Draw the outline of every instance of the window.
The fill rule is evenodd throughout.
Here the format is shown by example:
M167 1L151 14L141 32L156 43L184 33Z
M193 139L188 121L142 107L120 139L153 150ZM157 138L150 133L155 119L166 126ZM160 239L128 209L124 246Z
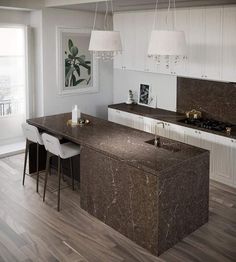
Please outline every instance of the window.
M11 143L22 140L23 136L21 128L21 124L25 121L26 117L26 46L26 31L25 27L0 26L0 145Z

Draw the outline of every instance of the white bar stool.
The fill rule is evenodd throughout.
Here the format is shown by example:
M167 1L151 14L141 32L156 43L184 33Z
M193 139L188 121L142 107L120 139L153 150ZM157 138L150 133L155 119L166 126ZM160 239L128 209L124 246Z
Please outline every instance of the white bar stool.
M43 145L43 141L41 136L39 132L37 127L30 125L27 123L23 123L22 126L23 132L26 139L25 159L24 162L23 180L22 184L24 185L26 172L27 156L28 156L29 146L32 143L36 143L37 145L37 158L36 162L37 176L36 188L36 192L38 192L39 180L39 145Z
M44 133L43 132L42 137L45 148L47 151L46 173L44 188L43 201L45 201L47 182L49 167L50 159L53 155L58 157L58 203L57 210L60 211L60 197L61 177L61 159L70 159L70 164L72 183L72 187L74 191L74 178L72 162L72 157L80 154L80 146L77 145L70 142L62 144L61 145L58 138L48 134Z

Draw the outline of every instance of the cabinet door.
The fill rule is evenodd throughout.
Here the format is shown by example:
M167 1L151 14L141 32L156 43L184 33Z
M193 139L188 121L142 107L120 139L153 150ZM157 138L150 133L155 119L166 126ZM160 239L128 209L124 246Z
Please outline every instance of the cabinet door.
M144 131L144 117L142 116L137 115L133 114L133 128L143 131Z
M204 75L204 68L205 54L204 50L205 42L205 9L190 9L189 15L190 19L189 24L190 22L189 39L189 52L188 61L189 69L188 76L198 78L202 78Z
M222 47L222 8L216 7L218 8L214 8L210 7L212 8L206 8L206 14L205 21L206 19L205 26L206 24L205 41L205 68L203 76L204 78L211 79L220 80L221 78L221 67L222 51L221 53Z
M234 181L235 163L235 143L231 140L223 137L217 136L216 135L216 139L214 145L213 143L213 148L212 152L213 156L213 162L214 160L213 167L214 179L215 179L230 186L233 186Z
M147 29L148 27L148 20L149 22L148 16L150 16L150 14L146 12L138 12L137 14L136 12L135 23L135 31L136 39L135 46L133 47L135 50L134 66L134 70L141 71L149 71L146 64L147 64L147 56L149 40L149 33Z
M148 12L145 18L145 22L146 37L147 35L146 42L146 50L145 54L146 58L145 68L144 71L147 72L157 73L158 72L158 68L157 61L153 58L148 56L148 49L151 36L152 30L153 30L154 16L154 12Z
M236 82L236 29L236 8L235 6L232 6L228 7L224 7L223 10L223 55L222 74L222 80Z
M169 126L169 138L180 142L184 142L185 140L185 128L181 126L172 124L168 124Z
M202 144L202 139L200 133L200 131L190 128L186 128L185 131L185 142L190 145L194 146L199 147L201 148Z
M112 122L116 122L116 110L114 109L108 108L108 120Z
M235 162L236 156L236 139L232 139L234 140L231 140L232 146L232 156L233 154L232 158L235 160L231 163L233 165L232 170L233 168L233 177L234 175L233 179L234 187L236 187L236 160Z
M177 9L176 12L176 29L180 31L184 31L186 40L187 47L187 51L186 55L188 58L189 50L189 9L185 9L181 10L182 9ZM183 76L187 76L188 74L188 59L182 59L177 63L174 62L176 61L172 61L171 66L171 72L169 72L173 75Z
M108 113L108 120L112 122L127 126L132 127L133 127L133 119L132 114L121 111L120 110L112 109L109 108Z
M162 10L158 12L157 19L157 26L158 30L173 30L173 19L172 12L168 13L166 10ZM170 57L169 64L167 62L166 58L163 56L161 56L160 60L160 64L157 65L157 72L163 74L170 74L172 61L171 62L172 57Z
M152 131L153 119L146 117L144 117L144 127L143 131L150 133L152 133Z
M114 61L114 68L119 69L123 69L123 58L124 40L124 29L123 31L124 26L124 22L122 18L123 18L122 14L115 14L113 20L114 25L114 29L115 31L119 31L120 33L121 40L122 44L122 53L115 56Z
M136 14L134 13L126 13L128 14L123 14L123 21L125 26L124 26L123 30L124 42L123 59L123 63L124 69L128 69L130 70L134 69L135 54L135 50L136 36L134 28L135 18Z

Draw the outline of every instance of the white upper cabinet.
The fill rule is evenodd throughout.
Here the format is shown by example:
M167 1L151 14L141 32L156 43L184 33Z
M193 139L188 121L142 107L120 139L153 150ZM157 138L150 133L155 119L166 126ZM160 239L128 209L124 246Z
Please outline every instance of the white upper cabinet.
M135 65L133 69L135 70L149 72L157 72L157 67L155 62L150 58L148 58L148 49L149 41L153 24L153 12L137 12L136 15L135 19L133 22L135 25L135 32L136 40L135 44L133 41L133 48L135 51Z
M166 62L164 57L161 58L161 64L158 66L156 61L147 57L148 48L151 31L153 30L154 12L146 11L138 12L116 13L114 16L114 29L120 31L123 45L123 53L115 58L114 67L120 69L136 70L146 72L166 74L183 76L195 78L236 82L236 12L236 6L228 7L185 8L176 10L176 19L174 19L174 15L171 11L167 19L167 10L159 10L157 16L157 22L156 29L161 30L171 29L175 21L176 30L181 30L185 32L188 50L187 53L188 58L176 64L173 58L170 62L169 67L166 67Z
M116 14L113 19L114 26L114 30L120 32L120 34L122 45L122 49L124 49L125 48L124 43L125 36L124 31L124 22L122 18L124 15L122 17L122 14ZM122 51L122 54L119 54L115 56L114 61L114 68L121 69L123 68L123 60L124 56Z
M190 28L189 21L189 9L177 9L176 11L176 15L175 24L176 30L183 31L185 32L185 36L187 45L187 54L186 54L188 57L189 49L189 26ZM184 60L182 60L177 63L175 63L173 62L171 66L171 74L173 75L186 76L188 73L188 60L186 59Z
M173 30L173 16L171 11L168 15L168 12L164 10L162 10L158 12L157 19L157 29L160 30ZM171 61L169 65L167 65L166 60L164 56L161 56L160 60L160 64L157 65L157 72L159 73L166 74L170 74L171 72Z
M115 57L114 66L115 68L122 69L130 69L130 70L134 69L135 57L135 51L134 44L136 41L136 37L134 27L129 26L133 24L134 24L135 18L135 13L129 13L128 15L125 13L121 13L114 16L114 30L116 31L120 31L122 44L122 54Z
M146 35L147 37L145 41L146 48L145 51L145 58L146 56L145 65L145 72L148 72L157 73L158 68L157 67L157 63L152 57L148 57L148 52L149 42L151 37L151 33L153 29L154 21L154 12L147 12L147 16L144 18L146 19L145 22L146 26L145 31L146 29Z
M236 7L224 7L223 10L223 38L222 42L223 50L222 55L223 53L222 74L222 80L236 82Z
M204 50L205 42L205 9L200 9L196 8L198 9L190 9L189 14L189 23L190 27L189 34L189 42L188 63L189 68L187 76L198 78L202 78L204 71L205 54Z
M141 71L145 71L146 67L147 52L148 44L148 40L147 23L145 22L146 23L142 22L147 20L146 19L148 15L148 13L147 12L143 12L141 13L137 13L135 17L135 21L132 22L135 23L136 26L134 28L135 32L135 36L136 42L133 44L135 44L133 47L135 50L134 67L134 70Z
M221 72L222 50L222 9L220 8L206 8L205 13L205 62L203 78L212 79L221 79Z

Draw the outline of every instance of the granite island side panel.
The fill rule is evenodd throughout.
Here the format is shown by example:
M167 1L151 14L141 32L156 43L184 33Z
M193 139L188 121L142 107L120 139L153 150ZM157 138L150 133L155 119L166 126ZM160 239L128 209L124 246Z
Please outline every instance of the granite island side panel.
M169 248L204 224L208 221L209 189L209 154L203 154L197 157L194 162L190 160L177 167L168 169L163 176L157 176L131 166L126 163L108 156L84 146L81 152L81 207L89 213L113 228L157 256L161 254Z

